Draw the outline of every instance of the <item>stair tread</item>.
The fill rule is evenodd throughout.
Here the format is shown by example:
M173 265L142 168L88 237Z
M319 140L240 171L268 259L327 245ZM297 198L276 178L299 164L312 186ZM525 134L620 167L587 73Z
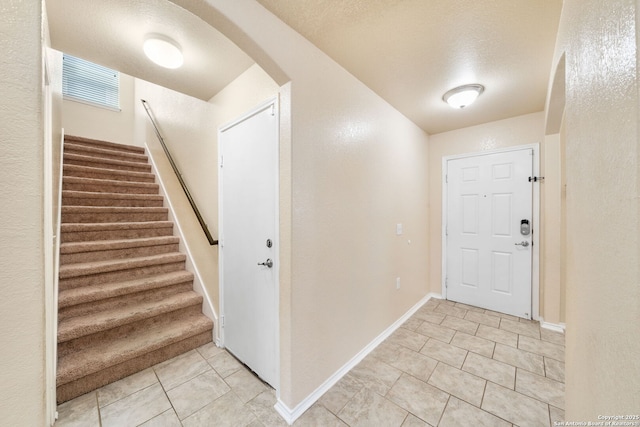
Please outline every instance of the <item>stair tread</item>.
M63 190L62 193L63 197L95 199L118 199L141 200L163 200L163 196L155 194L138 194L102 192L81 191L75 190Z
M161 236L157 237L152 237L125 239L107 240L75 242L64 243L60 244L60 254L68 254L82 252L88 252L109 250L139 247L174 244L179 243L180 239L176 236Z
M202 297L193 291L188 291L169 296L164 298L160 301L154 301L142 302L122 307L122 306L87 315L73 317L66 319L60 321L58 327L58 343L64 342L84 336L104 331L130 323L171 312L183 308L203 303L202 302Z
M67 264L61 265L59 271L59 275L60 279L64 279L82 276L141 267L169 263L182 262L186 260L186 255L178 252L172 252L170 253L124 259L118 259Z
M103 147L93 147L86 145L78 144L74 144L73 141L65 142L64 148L65 152L72 151L76 152L76 155L78 151L89 154L80 154L95 157L104 158L100 155L106 155L118 157L122 157L126 159L131 159L131 161L146 163L148 162L148 158L145 154L139 153L128 152L120 150L116 150Z
M117 212L121 213L128 212L145 212L164 213L168 212L168 208L164 207L134 206L135 207L127 206L62 206L61 209L62 213L69 212L93 212L98 213Z
M78 154L70 153L65 153L63 159L63 163L68 160L72 160L85 162L92 163L97 163L103 165L115 165L131 167L140 169L151 170L151 165L147 163L137 162L133 162L121 160L90 156Z
M115 176L121 176L138 177L144 179L149 179L153 178L155 181L155 175L150 172L143 172L122 170L116 169L101 168L95 167L67 164L63 166L63 172L82 172L100 174L111 174Z
M172 221L132 221L130 222L119 222L97 223L65 223L61 224L61 232L73 232L96 231L108 231L112 230L135 229L158 228L168 228L174 225Z
M169 209L164 204L160 189L144 148L78 137L66 136L64 142L61 219L61 232L58 304L59 311L57 388L64 391L62 399L67 400L141 369L211 340L213 322L202 313L203 297L193 290L194 274L185 269L186 254L176 251L181 239L171 233L175 222L167 220Z
M103 341L83 350L58 358L57 381L58 386L102 370L174 343L213 329L212 321L202 314L189 316L167 325L157 325L141 330L134 331L126 337L120 339L115 342L109 341Z
M90 144L93 146L104 146L109 147L112 149L131 152L144 153L145 151L144 147L121 144L108 141L94 139L71 135L65 135L65 142L69 142Z
M105 283L100 286L89 286L60 290L58 301L60 308L64 308L78 304L96 301L130 294L160 287L192 281L194 277L193 273L183 270L173 272L143 277L138 279L118 282Z
M63 179L63 183L85 184L102 185L110 185L120 187L143 187L153 189L159 189L159 184L146 182L113 180L96 178L75 177L71 177L65 176Z

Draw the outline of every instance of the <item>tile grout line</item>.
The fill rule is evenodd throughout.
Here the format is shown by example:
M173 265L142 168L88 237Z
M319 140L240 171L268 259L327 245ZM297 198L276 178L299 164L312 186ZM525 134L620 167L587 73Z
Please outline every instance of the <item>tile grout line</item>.
M95 393L95 395L96 405L98 413L98 418L99 426L102 427L102 417L99 403L97 390L93 392Z
M547 405L549 412L550 411L549 407L553 406L557 408L556 406L551 405L551 403L542 400L536 397L528 395L517 390L516 391L515 386L513 391L514 391L524 397L535 400L536 401L544 404ZM536 374L525 369L523 370L530 373L530 374L539 376L541 375ZM523 368L520 368L516 367L517 372L518 371L522 369ZM564 411L564 409L560 408L557 409ZM516 371L516 380L517 378L517 373ZM564 384L557 381L560 384ZM545 378L547 377L543 377L541 378Z
M167 399L171 407L171 409L175 415L179 422L182 427L182 420L178 417L177 412L173 404L173 403L167 393L167 390L165 390L164 386L160 380L160 379L156 372L155 367L156 366L151 366L152 370L157 380L158 384L160 384L162 391ZM155 417L153 417L148 420L144 421L147 422ZM164 410L161 414L165 412Z
M442 420L443 417L451 400L452 395L450 393L449 396L441 414L440 415L440 416L437 423L436 422L436 426L438 426Z

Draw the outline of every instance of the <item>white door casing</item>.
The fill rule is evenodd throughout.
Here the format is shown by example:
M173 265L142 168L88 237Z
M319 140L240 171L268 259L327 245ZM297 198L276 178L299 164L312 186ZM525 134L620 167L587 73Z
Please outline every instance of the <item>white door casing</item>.
M534 150L530 147L490 153L483 153L447 159L443 163L445 174L443 212L444 230L443 271L445 278L444 296L448 299L529 319L538 314L532 309L533 236L538 222L533 219L533 185L528 178L533 176ZM526 236L521 233L521 220L527 220L533 232Z
M219 148L220 156L220 259L221 339L224 346L265 381L277 389L278 371L278 155L278 117L277 104L275 99L262 105L230 124L221 128L219 132Z

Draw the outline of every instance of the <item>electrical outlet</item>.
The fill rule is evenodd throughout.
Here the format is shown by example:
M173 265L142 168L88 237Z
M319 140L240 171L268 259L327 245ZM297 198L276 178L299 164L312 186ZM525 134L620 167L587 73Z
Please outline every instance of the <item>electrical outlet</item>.
M396 235L400 236L401 235L403 234L403 227L402 223L397 223L396 226Z
M396 280L396 289L400 289L400 277L397 277Z

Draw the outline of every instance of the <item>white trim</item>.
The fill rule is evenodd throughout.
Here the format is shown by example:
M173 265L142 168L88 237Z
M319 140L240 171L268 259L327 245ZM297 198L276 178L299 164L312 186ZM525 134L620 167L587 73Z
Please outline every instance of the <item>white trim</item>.
M540 318L540 325L541 327L546 329L564 334L566 330L566 324L562 323L557 324L548 322L545 322L541 316Z
M65 130L61 127L61 136L59 158L58 185L56 190L58 199L57 203L56 222L57 226L54 237L55 244L54 249L54 299L55 317L56 321L53 327L53 333L56 338L56 345L54 348L54 356L53 360L54 366L54 378L57 378L57 362L58 358L57 349L58 351L57 343L58 325L59 287L60 254L61 236L61 219L62 197L63 171L64 150ZM57 380L55 380L52 395L55 411L54 416L54 420L58 420L57 403L57 394L56 390Z
M279 320L280 308L280 231L280 207L279 203L280 197L279 187L280 167L280 113L279 96L269 98L244 114L219 127L217 135L218 157L216 166L218 170L218 219L219 241L218 261L219 271L219 298L220 316L224 318L224 217L223 213L224 201L223 183L224 177L222 164L224 155L220 142L222 133L271 107L273 114L276 118L275 130L276 134L276 143L274 157L276 172L274 177L275 219L273 240L274 244L274 253L273 257L274 267L274 284L275 290L274 294L275 316L275 360L276 368L275 383L270 385L276 390L276 395L279 396L280 388L280 324ZM216 344L219 347L224 348L224 328L221 326Z
M345 375L359 363L413 315L422 306L431 298L441 299L441 295L429 293L397 320L373 340L339 369L303 400L293 409L289 408L285 403L278 399L274 408L290 426L325 393L332 387Z
M442 226L441 224L442 252L441 290L444 300L447 296L445 283L447 270L446 259L447 248L446 246L447 208L447 184L446 180L447 170L447 162L451 160L523 150L533 150L533 159L532 170L533 176L539 176L540 172L540 143L529 144L476 152L447 156L442 158ZM536 320L540 319L539 311L540 285L540 214L540 185L545 181L539 182L533 185L532 196L532 215L533 219L532 246L531 302L532 306L532 319Z
M43 165L43 242L45 317L45 388L46 392L45 401L47 422L52 426L55 420L56 404L56 383L57 319L57 303L54 274L56 270L54 265L56 257L54 252L55 244L55 236L53 228L54 215L53 202L55 196L53 186L53 149L52 126L52 91L50 83L50 73L46 48L43 47L43 63L44 67L43 86L43 109L44 113L43 128Z
M203 281L202 276L197 266L193 261L192 251L189 245L182 228L180 222L176 216L174 206L165 189L165 183L162 178L161 174L159 174L153 154L146 142L145 144L146 152L149 158L152 170L158 181L160 188L160 195L162 195L169 209L169 218L174 224L174 235L178 235L180 238L179 250L187 255L185 266L186 270L194 274L193 289L197 293L203 297L203 314L209 318L214 322L213 335L213 339L217 344L219 331L218 324L218 316Z

